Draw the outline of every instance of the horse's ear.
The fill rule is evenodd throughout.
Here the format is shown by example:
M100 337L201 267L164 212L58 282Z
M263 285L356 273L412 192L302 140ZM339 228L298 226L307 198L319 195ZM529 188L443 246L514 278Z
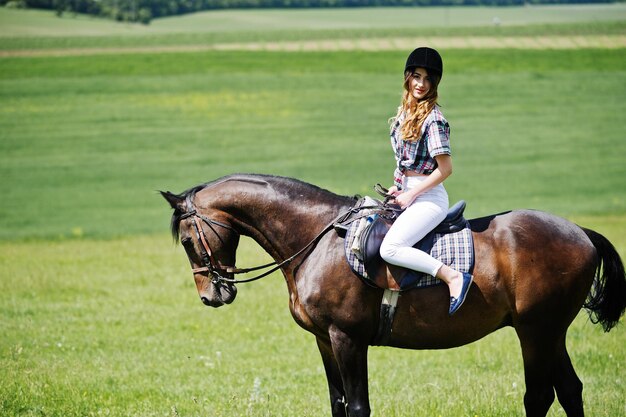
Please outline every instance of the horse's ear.
M174 210L184 211L183 208L184 198L181 197L168 191L164 192L160 191L161 194L166 201L170 204L171 208L176 209Z

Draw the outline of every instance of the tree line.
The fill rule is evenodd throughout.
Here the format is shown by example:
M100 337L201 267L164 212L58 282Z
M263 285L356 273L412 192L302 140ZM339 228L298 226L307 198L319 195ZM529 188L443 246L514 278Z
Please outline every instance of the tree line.
M147 25L154 18L190 13L207 10L238 8L316 8L349 7L400 6L506 6L532 4L592 3L600 3L613 2L609 0L0 0L0 5L19 8L36 8L54 10L59 15L66 13L83 13L128 22L139 22Z

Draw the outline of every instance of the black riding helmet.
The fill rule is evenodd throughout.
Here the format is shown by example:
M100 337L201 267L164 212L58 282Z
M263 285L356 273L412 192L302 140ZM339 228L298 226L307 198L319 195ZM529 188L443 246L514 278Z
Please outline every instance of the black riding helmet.
M416 49L408 56L405 67L405 72L418 67L426 68L429 72L441 79L443 71L443 63L440 54L434 49L427 47L420 47Z

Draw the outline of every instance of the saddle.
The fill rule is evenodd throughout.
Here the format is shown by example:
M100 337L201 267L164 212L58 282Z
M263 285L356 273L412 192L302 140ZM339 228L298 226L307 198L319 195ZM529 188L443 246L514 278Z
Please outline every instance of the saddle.
M376 271L380 263L384 262L380 256L379 252L382 241L393 223L390 219L381 216L377 216L366 230L362 233L360 243L363 260L366 270L371 271ZM445 234L454 233L463 230L466 224L466 221L463 215L466 205L465 201L461 200L449 209L448 213L444 220L431 232L415 245L415 247L425 252L429 253L432 248L435 234Z
M351 267L365 282L378 288L401 291L417 287L436 285L440 280L418 272L387 264L381 258L379 252L382 240L401 211L399 207L366 197L359 201L352 210L354 214L334 227L339 231L346 231L346 256ZM445 219L432 231L414 246L419 249L464 272L469 272L473 266L473 243L469 224L463 215L466 205L465 201L460 201L451 207Z

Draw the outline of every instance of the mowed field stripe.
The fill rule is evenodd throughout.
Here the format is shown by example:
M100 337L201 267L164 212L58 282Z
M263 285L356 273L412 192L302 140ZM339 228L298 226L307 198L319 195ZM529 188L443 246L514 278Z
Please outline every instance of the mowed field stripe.
M465 37L417 37L395 38L344 39L324 40L284 41L233 43L220 43L205 45L175 45L171 46L74 48L13 50L0 51L0 57L67 56L113 54L159 53L197 52L218 50L223 51L280 51L284 52L313 51L356 51L408 50L416 45L425 45L445 49L455 48L460 49L566 49L599 48L614 49L626 47L626 35L593 35L589 36L526 36L492 37L473 36Z

